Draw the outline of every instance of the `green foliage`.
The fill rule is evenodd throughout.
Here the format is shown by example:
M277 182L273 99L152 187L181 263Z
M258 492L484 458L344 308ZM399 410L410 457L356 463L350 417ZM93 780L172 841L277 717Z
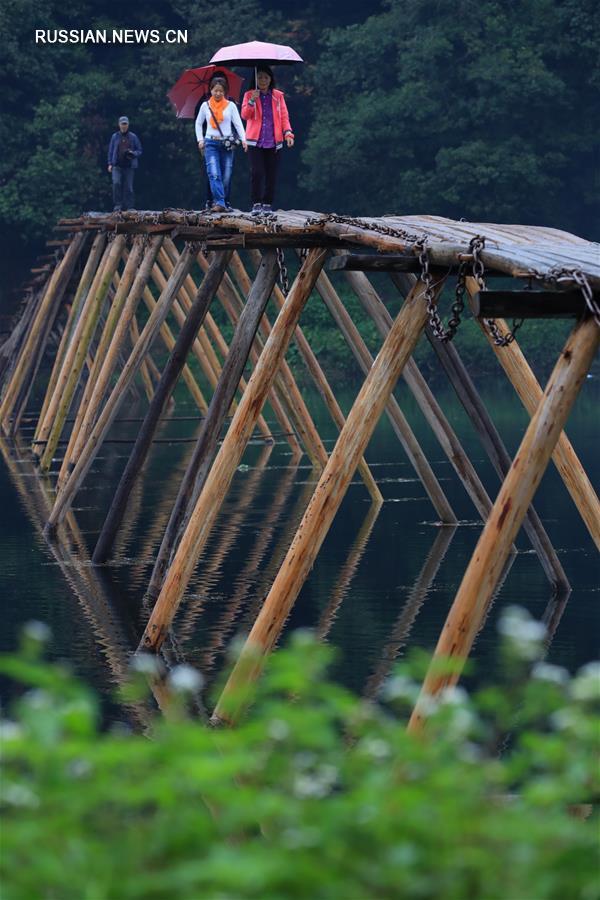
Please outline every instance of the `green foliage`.
M371 16L361 25L326 30L323 39L324 49L313 72L313 111L309 139L303 157L306 166L302 185L325 206L344 212L448 215L482 221L550 224L584 233L597 230L593 185L597 177L593 132L588 111L595 106L599 68L592 35L598 31L598 7L589 0L582 3L541 0L504 4L491 0L429 3L425 0L387 1L385 11Z
M598 797L598 666L588 666L572 679L564 670L538 662L529 678L530 659L539 653L542 628L517 610L504 619L510 681L502 690L487 686L471 699L460 689L450 689L431 707L428 729L419 737L407 733L403 722L419 691L409 672L400 670L384 686L381 706L357 698L325 678L331 651L297 632L289 649L274 654L256 690L252 711L237 729L211 729L186 714L187 692L197 687L198 674L183 666L171 672L160 696L171 695L170 716L155 719L148 734L138 734L122 727L101 731L95 698L62 668L45 666L34 653L37 634L30 627L22 655L2 658L0 671L28 688L15 703L14 719L2 721L3 895L8 900L106 898L295 898L468 898L597 898L597 815L584 822L569 812L569 804L589 802ZM128 690L128 704L135 704L140 691ZM137 665L138 688L143 670L154 666Z

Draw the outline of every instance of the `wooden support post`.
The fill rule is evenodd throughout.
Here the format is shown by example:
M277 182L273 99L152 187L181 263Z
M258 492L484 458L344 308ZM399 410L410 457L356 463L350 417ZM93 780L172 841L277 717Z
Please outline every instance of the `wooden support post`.
M140 366L140 376L146 397L149 403L151 403L154 395L154 382L148 362L151 358L148 352ZM129 326L129 334L131 341L131 347L133 348L140 338L140 331L136 316L134 314ZM135 387L135 382L132 382L131 388Z
M181 372L182 378L196 406L202 414L206 414L208 407L207 402L188 364L185 363ZM176 339L167 323L168 322L164 322L160 329L160 335L169 353L172 353L176 345ZM149 288L145 288L143 295L144 302L149 312L152 313L155 307L157 302Z
M404 369L403 376L419 407L483 521L485 522L493 504L454 431L413 359L409 359ZM345 271L346 278L367 313L373 321L381 337L385 339L392 325L392 318L384 304L364 273L356 271Z
M317 248L310 251L299 272L276 322L211 469L167 576L140 643L140 649L156 651L160 649L180 602L183 594L251 434L260 411L273 382L277 370L286 351L302 310L327 256L327 251Z
M600 551L600 501L578 457L564 432L559 437L553 453L553 461L583 520L596 546ZM542 390L526 359L515 340L507 346L499 347L495 345L494 340L485 323L478 321L482 330L495 353L499 362L530 416L534 415L543 395ZM468 278L467 289L470 295L478 291L479 287L474 279ZM505 336L509 330L504 320L495 320L500 333Z
M33 440L37 439L49 404L55 390L57 381L61 371L63 362L75 327L80 315L106 244L106 236L104 232L100 232L96 235L87 259L73 300L68 318L55 359L51 375L49 380ZM34 444L33 451L36 456L36 445Z
M95 315L95 298L109 254L110 248L106 247L106 238L101 242L99 260L95 253L92 262L97 261L96 269L89 272L92 280L84 300L81 312L73 332L52 393L43 416L40 416L36 432L36 439L42 442L39 450L34 444L33 451L35 455L41 456L59 412L60 404L65 402L65 392L71 392L70 403L77 387L76 373L78 378L85 365L91 369L91 360L88 366L88 347L92 340L93 335L88 335L88 323L92 315Z
M228 355L228 347L209 310L194 345L194 349L198 346L200 352L195 354L214 391L221 375L222 367L207 332L208 328L224 360ZM181 327L186 314L192 305L191 297L196 293L197 288L192 276L188 274L179 295L183 309L174 304L174 314ZM171 271L179 255L175 244L169 239L165 244L164 251L161 255L161 263L167 272ZM272 441L273 437L269 427L261 413L257 422L257 426L266 440ZM241 390L245 390L246 380L241 377L239 386ZM232 401L231 414L237 408L235 397ZM219 296L223 286L223 280L219 286L217 296ZM209 263L203 271L207 271Z
M146 459L161 416L181 373L193 342L222 277L230 257L230 252L217 252L214 257L211 266L198 291L191 309L175 343L137 437L128 461L112 501L111 506L100 534L92 559L95 564L105 562L112 548L118 530L122 522L133 486Z
M49 469L69 411L74 394L80 379L84 361L89 350L100 316L101 310L119 261L125 236L117 236L112 243L107 246L82 314L71 343L72 350L65 358L63 368L57 382L56 401L53 399L48 408L47 418L40 432L40 440L48 439L39 464L43 472Z
M294 338L308 371L316 387L338 430L342 428L345 422L345 418L325 375L299 324L294 334ZM359 472L373 501L378 504L383 503L383 497L365 459L361 459L359 466ZM283 305L285 298L279 286L275 285L273 295L276 304L279 310ZM259 265L261 256L259 251L251 250L249 254L255 266ZM243 265L241 259L239 265Z
M426 323L427 311L423 296L424 286L420 283L406 299L357 397L281 567L220 698L213 717L215 722L235 722L243 710L246 688L259 674L263 658L273 647L316 558L355 471L403 368L410 357ZM444 282L435 287L438 294Z
M385 411L394 431L403 447L408 458L430 499L434 508L442 523L455 525L458 521L430 465L395 398L391 394ZM340 329L361 369L367 376L373 364L373 358L352 319L330 281L325 275L317 279L317 289L334 320Z
M589 369L600 341L600 330L591 317L577 324L561 353L537 410L533 416L496 500L491 514L477 544L441 633L430 669L425 679L420 696L409 724L411 730L421 729L426 715L424 698L434 696L447 686L456 683L460 674L457 666L467 658L476 635L485 617L496 583L509 554L510 548L547 466L576 397ZM453 659L452 674L440 675L439 660Z
M192 248L187 244L177 265L153 312L146 323L141 335L128 360L90 435L89 439L62 491L58 496L47 526L49 530L55 529L70 507L71 503L91 465L105 436L113 421L124 399L128 388L139 368L140 364L153 342L160 328L169 311L170 306L193 262ZM151 240L161 240L159 236Z
M246 303L234 334L217 388L213 396L207 416L202 425L198 440L182 481L155 563L147 592L148 599L153 602L157 597L162 586L165 572L179 533L185 528L204 485L216 452L219 437L242 373L245 367L257 329L277 277L277 260L275 251L267 251L256 278L248 293Z
M96 420L112 374L112 365L105 365L117 326L122 317L124 306L141 262L143 254L143 242L138 238L134 242L121 278L115 268L113 279L117 287L108 312L94 358L94 362L88 378L73 426L63 462L62 477L68 472L70 461L78 458L89 436Z
M49 279L45 293L20 352L16 367L6 389L0 408L0 425L6 433L15 431L26 402L45 348L46 340L51 329L65 291L73 273L76 264L88 236L82 233L75 236L71 244ZM14 417L15 407L19 401L20 410ZM8 420L13 416L12 425Z
M303 451L282 403L276 383L269 395L268 401L293 454L299 458ZM238 295L237 290L230 277L226 274L220 289L218 297L231 323L235 329L243 304ZM259 355L257 339L251 350L250 360L254 367L257 363ZM199 266L204 270L207 264L206 258L200 253L197 258ZM240 382L242 389L246 390L246 385Z
M281 387L281 392L287 401L288 413L294 421L297 433L302 442L312 464L320 472L328 460L327 453L307 406L287 362L283 359L277 378L277 382ZM246 297L251 287L251 281L239 256L235 252L230 266L243 293ZM263 315L258 328L266 340L272 328L266 315Z

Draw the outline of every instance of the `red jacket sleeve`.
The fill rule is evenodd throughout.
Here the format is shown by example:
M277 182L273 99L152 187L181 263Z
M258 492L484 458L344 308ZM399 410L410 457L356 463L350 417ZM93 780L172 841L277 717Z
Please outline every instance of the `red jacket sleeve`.
M244 95L241 111L241 115L243 119L247 120L256 117L257 113L257 107L256 103L250 104L251 91L247 91Z
M281 121L284 137L286 132L290 132L293 137L293 130L290 122L289 115L285 100L283 93L281 95Z

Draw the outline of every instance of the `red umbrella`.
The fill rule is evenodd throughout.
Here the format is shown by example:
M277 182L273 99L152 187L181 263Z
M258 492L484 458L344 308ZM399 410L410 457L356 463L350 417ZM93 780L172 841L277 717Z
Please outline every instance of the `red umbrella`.
M253 41L245 43L227 46L217 51L211 59L211 63L219 63L233 65L259 66L263 64L272 65L288 65L303 62L302 58L291 47L277 44L257 41Z
M208 94L210 81L214 74L222 74L228 81L228 94L234 101L239 101L242 86L244 79L231 71L220 66L209 65L202 67L190 69L184 72L173 87L166 93L176 110L178 118L194 118L198 102Z

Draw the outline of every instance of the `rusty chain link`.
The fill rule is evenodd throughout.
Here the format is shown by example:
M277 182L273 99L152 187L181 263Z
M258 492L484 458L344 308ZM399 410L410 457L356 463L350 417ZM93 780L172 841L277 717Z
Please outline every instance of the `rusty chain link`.
M538 280L546 282L557 288L560 284L564 284L574 282L580 289L584 299L587 308L598 326L600 327L600 306L594 296L592 289L586 276L581 270L557 266L552 268L546 273L542 273L534 269L531 270L531 276Z
M517 332L522 325L524 320L522 318L513 320L511 329L503 335L495 320L487 318L483 320L493 339L495 346L502 347L510 345L515 339ZM480 255L485 246L485 237L477 236L470 241L470 247L473 257L473 276L477 283L480 290L485 291L486 287L484 276L484 265Z

